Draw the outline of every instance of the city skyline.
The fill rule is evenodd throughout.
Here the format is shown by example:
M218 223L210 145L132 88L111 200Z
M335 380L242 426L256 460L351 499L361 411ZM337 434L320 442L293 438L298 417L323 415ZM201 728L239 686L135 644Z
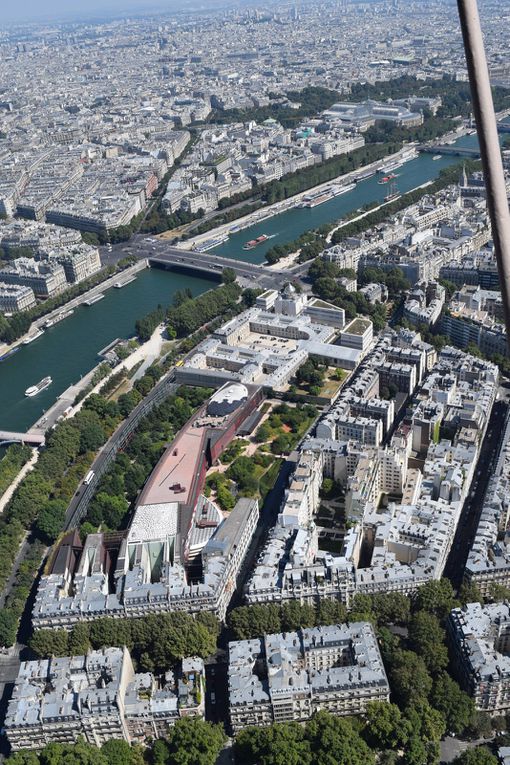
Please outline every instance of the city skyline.
M46 0L41 3L36 0L25 0L21 6L11 5L2 9L2 17L0 21L0 30L3 24L25 24L29 25L47 22L77 22L91 20L100 20L115 19L132 16L142 16L146 14L162 15L170 13L192 10L197 13L223 8L242 7L256 4L255 0L187 0L104 0L79 0L70 7L66 0ZM273 5L278 5L281 0L273 0ZM300 0L301 3L307 3L311 0ZM281 5L290 5L287 1Z

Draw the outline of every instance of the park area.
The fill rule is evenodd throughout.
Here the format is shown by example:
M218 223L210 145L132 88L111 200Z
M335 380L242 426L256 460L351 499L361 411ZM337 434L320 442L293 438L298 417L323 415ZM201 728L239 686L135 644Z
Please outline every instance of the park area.
M317 417L317 409L311 405L296 407L285 403L273 402L265 402L263 409L263 417L257 431L249 438L238 438L231 443L221 456L220 463L210 470L206 483L206 494L217 503L223 511L230 511L235 503L237 496L245 496L257 498L262 502L275 483L283 458L292 452Z

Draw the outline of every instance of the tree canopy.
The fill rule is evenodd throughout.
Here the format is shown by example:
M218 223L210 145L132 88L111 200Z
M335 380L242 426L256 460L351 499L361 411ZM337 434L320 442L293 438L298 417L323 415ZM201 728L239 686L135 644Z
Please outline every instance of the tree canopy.
M268 728L248 727L238 733L234 747L236 759L244 765L374 765L376 757L354 727L350 720L333 716L326 712L318 712L304 727L294 722L275 724Z
M165 746L166 750L166 758L161 761L168 765L215 765L219 753L226 740L225 734L221 725L214 725L197 717L185 717L178 720L169 732Z

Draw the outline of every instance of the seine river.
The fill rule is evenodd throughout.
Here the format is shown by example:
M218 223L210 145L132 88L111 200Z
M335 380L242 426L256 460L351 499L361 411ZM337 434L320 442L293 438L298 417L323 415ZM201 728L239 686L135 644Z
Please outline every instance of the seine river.
M128 337L133 334L136 320L160 304L169 305L175 292L188 286L196 296L212 287L211 281L159 270L145 270L139 274L136 280L122 289L109 289L103 300L89 307L78 307L72 316L44 332L42 336L0 364L0 430L23 431L30 427L67 387L78 380L98 363L97 352L117 337ZM266 251L275 244L291 241L307 230L338 219L370 202L383 200L388 191L388 185L378 185L379 175L361 182L351 191L313 209L293 209L232 235L228 241L213 251L218 254L262 263ZM422 155L398 169L396 182L400 192L405 192L435 178L442 168L459 161L459 157L446 157L434 161L431 155ZM33 399L24 396L25 389L48 375L54 379L52 385ZM243 243L262 234L276 236L249 253L242 250ZM468 136L458 140L460 144L466 146L474 145L476 137Z
M205 279L193 278L161 270L147 269L138 274L137 279L121 289L112 288L106 291L104 299L89 307L81 306L76 309L73 315L45 331L41 337L26 346L21 346L19 351L0 364L0 430L23 431L30 427L64 390L77 381L99 362L97 353L115 338L133 336L136 320L160 304L167 306L178 289L189 287L195 295L210 289L213 283ZM48 374L53 378L52 385L33 398L25 398L24 391L28 386L36 383Z
M216 254L257 263L263 262L267 251L276 244L282 244L295 239L307 230L342 218L348 213L372 202L383 202L389 190L389 184L380 185L381 174L377 174L366 180L359 182L353 190L311 209L301 209L295 208L231 235L228 241L210 251ZM397 176L395 180L398 191L404 193L436 178L441 169L461 161L458 157L446 156L434 161L431 154L423 154L394 171ZM247 251L242 249L244 242L254 239L263 234L273 237L253 250ZM476 136L464 136L456 142L458 146L471 147L476 144Z

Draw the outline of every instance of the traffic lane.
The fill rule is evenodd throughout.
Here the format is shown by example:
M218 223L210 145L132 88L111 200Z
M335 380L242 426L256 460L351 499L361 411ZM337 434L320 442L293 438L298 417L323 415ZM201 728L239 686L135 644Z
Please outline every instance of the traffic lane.
M270 272L261 264L241 264L231 259L211 254L205 256L201 253L193 251L180 249L161 241L147 243L133 243L129 246L121 247L122 256L131 255L138 258L162 257L166 255L172 257L173 262L168 265L176 265L175 261L179 264L198 267L202 266L219 270L229 267L233 267L238 275L246 279L258 281L262 278L275 281L291 278L291 273L274 271ZM297 272L294 278L299 278Z
M205 709L206 719L215 723L224 723L228 724L228 664L225 656L223 661L218 661L206 665L206 680Z
M456 587L460 586L469 552L475 536L488 483L493 473L500 448L500 442L503 435L502 424L505 418L507 410L506 403L500 400L495 403L493 408L469 493L464 503L459 520L451 549L444 570L444 576L449 578Z

